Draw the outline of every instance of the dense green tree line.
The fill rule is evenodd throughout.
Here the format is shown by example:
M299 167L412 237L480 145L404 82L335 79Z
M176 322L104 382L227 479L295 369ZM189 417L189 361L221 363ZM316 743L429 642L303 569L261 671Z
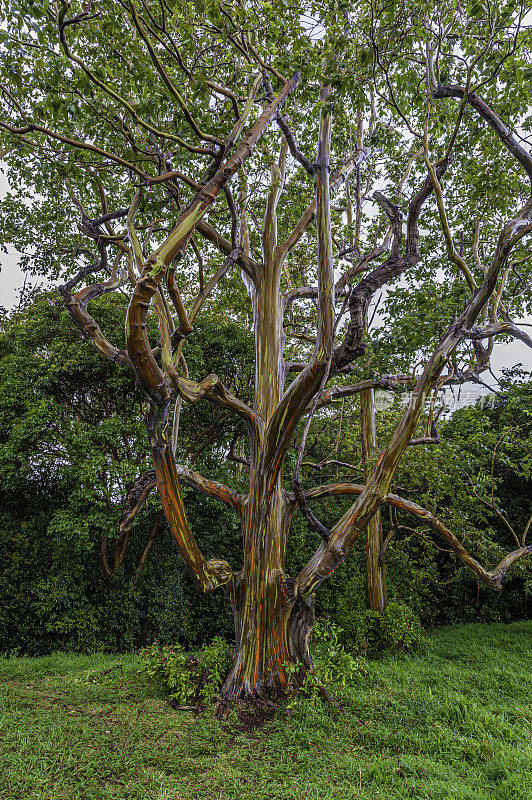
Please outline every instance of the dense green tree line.
M220 598L211 599L208 614L201 598L191 598L191 582L179 560L166 527L162 525L143 566L138 567L159 511L156 500L149 501L144 512L137 518L123 562L111 577L105 575L102 562L102 545L106 540L110 567L128 487L146 467L146 438L139 397L132 378L98 359L73 329L58 297L46 295L3 324L0 348L2 376L0 394L2 543L0 649L44 652L57 647L127 649L157 636L195 641L229 629L229 615L222 614ZM236 326L228 324L223 331L206 325L196 341L195 357L204 368L204 351L223 362L228 382L243 380L237 369L230 375L231 362L243 370L251 358L248 340ZM183 422L183 448L201 454L207 445L222 447L232 434L231 420L200 407L192 410ZM233 515L222 506L215 508L196 496L192 508L207 550L213 547L211 530L227 538L228 547L237 535ZM114 329L119 323L120 300L112 298L99 304L103 315Z
M232 622L222 597L197 595L168 531L162 523L143 565L139 565L160 507L153 495L133 524L124 560L113 575L106 575L102 562L102 541L108 538L108 559L111 564L128 485L148 466L140 396L130 376L99 359L74 330L56 295L46 294L3 319L0 341L0 498L1 507L0 650L40 654L55 649L124 651L157 639L195 644L220 633L232 638ZM411 447L396 480L403 492L448 521L472 549L488 563L497 563L512 537L503 516L519 535L526 524L531 492L532 385L524 372L489 404L466 407L441 426L441 443L437 448ZM445 547L405 515L383 515L384 535L397 528L386 552L390 599L409 606L427 625L469 620L508 620L529 615L532 584L526 561L519 564L499 595L484 588L448 553L435 549L434 544ZM240 326L217 322L197 329L191 360L199 370L224 372L224 382L244 392L252 371L252 340ZM212 450L228 454L235 434L231 418L197 405L182 416L182 445L193 465L237 485L242 468L238 463L213 458ZM358 546L330 583L318 606L318 612L335 620L358 647L367 604L364 547ZM234 513L185 487L186 501L203 547L210 553L222 536L233 559L239 558L239 525ZM355 403L349 400L344 411L347 432L335 454L339 462L360 463ZM310 433L315 445L309 457L320 463L336 436L339 422L333 416ZM303 520L296 521L288 560L296 563L311 552L315 536ZM120 298L99 300L99 314L119 338ZM378 413L378 433L381 440L399 412L396 405ZM330 498L321 511L326 522L345 509L345 499ZM318 473L324 483L339 466L325 464Z

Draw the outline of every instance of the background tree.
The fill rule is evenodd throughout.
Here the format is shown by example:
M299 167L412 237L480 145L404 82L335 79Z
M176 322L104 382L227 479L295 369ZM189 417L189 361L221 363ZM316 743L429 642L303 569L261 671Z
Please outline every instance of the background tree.
M145 418L157 485L170 530L192 575L205 593L224 586L234 611L238 652L222 693L229 698L287 691L287 663L299 665L292 681L299 682L309 667L308 638L314 620L314 594L344 559L384 502L420 518L487 584L498 589L511 563L532 551L524 539L492 569L485 569L446 526L417 504L389 492L396 471L423 417L426 403L445 383L475 379L488 367L492 338L505 334L532 342L513 320L525 310L532 209L532 157L488 101L511 102L512 114L522 118L527 103L524 81L514 90L515 77L526 75L528 33L520 6L458 8L368 5L355 13L336 6L315 11L317 31L289 4L274 10L236 4L117 2L10 6L7 39L11 55L1 75L6 112L1 123L15 192L6 203L4 237L36 250L27 256L35 267L69 278L60 290L70 314L103 356L133 372L146 398ZM362 485L341 483L302 490L300 472L312 414L336 400L376 386L398 388L406 383L415 386L404 413ZM191 377L186 350L198 314L236 266L251 300L245 312L242 289L235 290L233 316L254 329L255 377L252 403L234 395L216 375ZM396 367L385 374L359 374L368 350L368 310L381 288L430 273L446 303L437 310L433 337L420 342L420 369L397 370L409 361L396 339L404 319L385 328ZM245 427L247 441L230 455L250 468L244 494L176 463L181 406L202 400L234 413ZM237 512L242 522L243 568L203 554L186 518L180 479ZM294 580L286 574L285 558L290 519L298 508L322 537L322 543ZM90 302L113 290L128 293L125 348L112 340L87 309ZM356 495L355 502L330 530L317 520L307 503L336 494ZM307 414L290 489L283 485L283 470L298 427ZM493 190L481 182L479 164L504 163L504 177ZM330 198L340 190L354 193L352 224ZM138 501L130 496L130 520L154 481L148 474L138 480ZM64 185L71 207L57 203L57 190ZM24 202L31 192L42 194L28 211ZM149 318L157 320L158 342L150 333ZM78 288L91 275L97 282Z
M0 649L38 654L61 648L115 650L136 648L158 638L166 641L177 637L192 644L221 632L230 637L233 628L222 595L198 596L165 525L156 496L149 497L130 528L125 510L128 493L140 473L150 467L141 409L132 374L100 358L79 335L61 301L51 293L36 298L18 312L2 319L0 334L0 501L3 512L0 528L2 560L0 584ZM252 339L234 323L212 325L205 318L187 355L193 368L208 372L218 366L229 386L243 388L252 374ZM223 461L212 457L210 450L229 449L234 434L232 417L212 414L206 404L190 408L182 420L180 446L191 463L225 481L231 476ZM224 547L238 558L238 519L229 509L217 508L186 487L187 510L205 546L218 545L223 535ZM98 317L115 337L123 336L124 297L112 295L95 301Z
M485 563L497 563L515 538L521 539L529 523L531 488L527 454L530 450L529 412L531 399L529 377L522 382L517 372L510 383L504 380L500 394L480 399L476 405L463 408L438 423L439 445L420 445L409 447L395 475L392 491L432 511ZM470 572L421 518L416 519L399 508L388 508L383 515L384 552L389 580L389 599L409 606L428 626L468 620L509 620L512 614L527 617L530 613L530 562L525 559L515 566L505 585L503 597L495 595ZM365 566L361 553L354 553L332 581L319 605L339 623L351 645L357 648L367 647L366 632L373 624L373 616L365 614L364 583ZM343 437L343 447L337 455L339 461L359 469L349 477L361 481L361 450L356 427L349 419L354 412L345 407L343 424L355 434ZM385 443L402 412L401 403L377 412L378 449ZM313 450L314 461L318 465L328 451L328 440L323 436L323 442ZM322 509L324 521L333 518L344 510L337 497L335 506ZM323 484L331 483L331 475L324 474Z

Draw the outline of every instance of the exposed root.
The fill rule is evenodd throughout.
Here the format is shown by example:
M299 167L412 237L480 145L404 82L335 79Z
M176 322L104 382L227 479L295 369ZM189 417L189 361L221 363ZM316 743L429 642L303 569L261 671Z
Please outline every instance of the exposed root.
M279 703L268 698L258 696L254 697L247 696L243 698L227 699L220 699L216 708L216 717L219 719L225 719L231 712L236 710L238 714L243 707L255 709L257 713L275 713L279 707Z
M205 706L201 705L183 705L178 703L175 699L171 699L169 704L174 710L187 711L193 711L198 713L205 709Z
M222 720L226 719L235 703L234 702L221 699L217 704L215 712L216 719Z
M335 708L336 710L341 711L343 710L341 705L336 701L334 699L327 691L323 685L320 685L318 691L320 698L324 700Z

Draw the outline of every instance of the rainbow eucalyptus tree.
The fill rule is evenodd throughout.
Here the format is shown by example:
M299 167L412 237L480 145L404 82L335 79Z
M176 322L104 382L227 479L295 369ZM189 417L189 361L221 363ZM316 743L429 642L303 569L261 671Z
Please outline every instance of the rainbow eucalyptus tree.
M275 9L249 3L103 0L86 4L12 2L4 42L2 139L12 186L4 211L4 237L25 250L27 265L66 278L60 290L72 318L102 356L134 372L145 397L145 419L154 470L140 477L128 500L124 524L130 525L150 490L157 487L170 529L189 571L202 591L225 590L234 613L237 655L222 692L225 699L283 694L301 682L311 665L308 643L314 620L314 596L386 503L418 517L488 585L498 589L511 563L532 550L524 541L491 570L481 565L444 524L416 504L390 492L396 468L410 443L434 441L433 419L427 436L415 436L427 405L443 385L477 379L488 366L493 339L501 334L532 342L511 316L524 311L512 270L519 261L521 277L527 273L532 222L532 158L525 144L503 121L496 104L504 101L506 113L524 114L526 90L510 93L511 79L526 61L527 33L519 8L475 9L370 5L357 10L322 5L306 17L286 3ZM380 291L429 273L446 294L430 336L417 347L420 365L381 374L367 365L372 303ZM329 413L332 402L365 392L365 480L304 487L306 442L312 416ZM253 328L255 343L254 401L248 404L230 392L216 375L189 375L186 350L199 313L209 305ZM250 471L244 492L214 481L179 463L179 420L187 405L206 401L235 415L245 429L246 443L236 442L229 455ZM204 554L188 522L181 489L182 482L233 508L242 522L242 568ZM375 459L371 389L411 389L404 413L385 449ZM111 342L90 313L90 301L112 290L129 295L124 344ZM285 563L291 517L301 511L321 543L297 575L288 576ZM350 495L353 504L330 529L317 518L314 499ZM497 158L508 173L498 192L478 175ZM374 526L371 569L379 569L379 525ZM157 318L158 342L148 336L148 320ZM406 363L397 340L397 365Z

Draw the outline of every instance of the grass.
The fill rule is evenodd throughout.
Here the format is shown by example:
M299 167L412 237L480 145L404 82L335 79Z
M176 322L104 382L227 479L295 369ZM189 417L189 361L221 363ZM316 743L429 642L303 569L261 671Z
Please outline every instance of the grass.
M279 714L264 727L247 734L231 721L220 724L209 712L200 716L173 710L141 681L134 656L82 656L58 654L43 658L0 659L0 800L234 800L258 798L266 800L448 800L532 800L532 621L510 624L454 626L433 633L427 652L407 657L389 657L367 664L367 671L340 690L345 707L343 714L319 703L299 702L292 714Z

